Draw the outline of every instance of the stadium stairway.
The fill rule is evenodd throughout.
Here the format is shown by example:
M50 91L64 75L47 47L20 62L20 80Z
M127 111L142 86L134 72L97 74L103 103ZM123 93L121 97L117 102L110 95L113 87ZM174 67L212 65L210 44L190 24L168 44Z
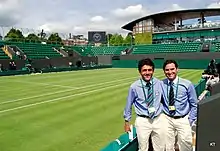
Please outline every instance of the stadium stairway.
M7 55L11 60L13 57L12 53L11 53L6 45L0 49L3 51L4 51L5 55Z
M132 54L134 49L134 46L131 46L131 47L127 49L127 54Z
M13 57L13 59L17 59L18 57L16 54L17 51L21 53L20 54L21 58L19 59L24 58L26 57L24 57L25 53L23 51L16 46L10 46L6 45L6 46L9 52L10 51L12 53Z
M61 48L63 47L53 47L54 52L55 51L64 57L68 57L68 53Z

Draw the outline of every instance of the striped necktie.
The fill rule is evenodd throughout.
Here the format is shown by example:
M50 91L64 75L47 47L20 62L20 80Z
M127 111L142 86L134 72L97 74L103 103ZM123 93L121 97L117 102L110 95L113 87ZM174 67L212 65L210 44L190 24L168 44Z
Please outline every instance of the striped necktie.
M152 87L153 85L149 82L150 83L146 83L148 84L146 85L148 89L148 95L147 99L148 97L147 102L147 107L149 108L153 107L154 100L153 95L153 91ZM150 118L153 118L154 113L149 113Z
M174 92L173 86L173 82L169 82L170 87L169 96L169 106L174 106L175 105ZM175 113L175 111L170 111L170 113Z

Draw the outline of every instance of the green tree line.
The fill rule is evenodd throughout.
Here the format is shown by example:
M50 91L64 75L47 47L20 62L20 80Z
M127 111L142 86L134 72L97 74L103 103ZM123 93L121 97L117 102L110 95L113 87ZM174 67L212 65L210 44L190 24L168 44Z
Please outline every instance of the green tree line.
M125 36L127 37L124 37L120 34L107 34L106 40L107 39L109 45L132 45L134 43L134 39L132 35L132 33L129 33Z
M54 33L50 34L48 38L46 38L47 35L45 34L43 30L39 33L37 35L33 33L28 34L26 37L24 36L20 30L12 28L6 35L5 38L5 40L9 41L13 41L24 42L24 41L31 42L39 42L56 43L60 43L62 42L62 38L60 37L58 33Z
M5 40L9 41L13 41L24 42L24 41L29 42L37 42L58 43L62 43L62 39L59 35L58 33L53 33L49 35L46 34L43 30L39 33L37 34L31 33L29 34L25 37L20 30L12 28L6 35L5 38ZM116 46L119 45L130 45L134 43L134 39L132 35L132 33L128 33L124 38L121 34L117 34L118 33L114 34L107 34L106 37L107 41L105 44L105 45L107 44Z

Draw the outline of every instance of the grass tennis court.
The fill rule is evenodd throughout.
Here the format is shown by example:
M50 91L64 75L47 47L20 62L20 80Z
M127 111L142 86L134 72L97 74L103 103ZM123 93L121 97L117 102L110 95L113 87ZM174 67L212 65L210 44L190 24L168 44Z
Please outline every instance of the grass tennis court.
M31 75L4 77L0 77L1 98L0 103L0 150L3 151L98 151L109 143L123 133L124 122L122 115L125 104L128 88L131 83L139 77L137 69L118 69L112 69L90 70L35 75ZM196 84L200 78L203 71L199 70L187 70L181 69L179 75L190 80ZM164 78L163 71L159 69L155 71L155 76L160 79Z

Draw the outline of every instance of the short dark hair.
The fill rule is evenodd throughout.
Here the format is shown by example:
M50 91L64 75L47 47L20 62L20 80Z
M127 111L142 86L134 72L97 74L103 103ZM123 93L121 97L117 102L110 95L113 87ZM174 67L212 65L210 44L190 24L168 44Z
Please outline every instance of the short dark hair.
M150 58L148 58L140 60L138 64L138 69L140 73L142 68L145 64L146 65L151 66L153 69L154 71L155 66L153 62Z
M166 60L163 65L163 70L165 70L166 65L169 64L173 63L177 69L178 67L178 65L176 61L174 60Z

